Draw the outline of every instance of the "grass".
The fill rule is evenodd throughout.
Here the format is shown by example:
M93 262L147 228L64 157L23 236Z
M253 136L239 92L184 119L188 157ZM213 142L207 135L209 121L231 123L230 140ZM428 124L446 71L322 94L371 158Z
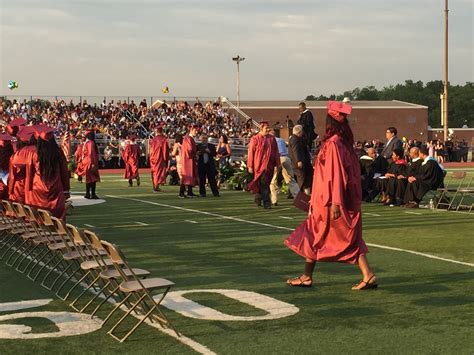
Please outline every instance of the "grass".
M120 198L106 197L106 204L77 208L67 221L81 227L88 223L105 239L120 246L133 266L151 271L153 276L165 277L176 283L175 290L207 289L233 289L256 292L296 306L300 311L292 316L275 320L244 322L207 321L188 318L170 310L164 309L177 329L185 335L217 353L236 354L347 353L423 353L472 354L474 350L474 334L471 329L474 316L474 275L472 266L455 264L402 252L370 247L369 259L380 281L380 289L374 292L352 293L349 287L361 278L356 267L344 264L320 263L316 268L314 288L308 289L289 288L285 284L286 278L302 273L302 259L286 248L282 242L291 231L230 219L222 219L220 215L292 229L305 218L304 214L292 207L291 202L282 197L278 207L269 211L254 207L251 195L238 191L223 191L220 199L209 197L205 199L178 200L176 187L167 187L164 194L151 194L151 183L143 176L141 187L127 188L127 181L120 181L118 176L105 176L97 191L100 196L112 195ZM376 204L365 204L364 209L364 239L369 243L417 251L468 263L474 263L474 214L416 210L417 215L405 213L403 209L386 207ZM32 340L0 340L0 354L23 353L132 353L139 354L162 353L195 353L187 346L147 325L140 328L127 342L120 344L101 330L86 335ZM54 299L52 303L32 311L72 311L65 302L59 300L51 293L2 263L0 267L0 302L49 298ZM261 310L217 294L193 293L185 297L229 315L256 316L264 314ZM34 332L55 331L54 326L43 319L31 318L17 323L31 326ZM74 183L72 191L82 191L85 186ZM203 214L196 211L205 211L212 214Z

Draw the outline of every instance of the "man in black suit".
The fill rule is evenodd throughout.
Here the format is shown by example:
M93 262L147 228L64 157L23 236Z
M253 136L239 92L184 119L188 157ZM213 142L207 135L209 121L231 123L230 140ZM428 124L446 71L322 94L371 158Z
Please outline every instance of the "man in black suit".
M313 141L317 138L317 133L316 135L315 130L314 119L312 113L306 108L306 104L304 102L300 102L299 106L300 116L297 123L303 127L303 139L311 152L311 150Z
M215 197L219 197L219 191L217 187L216 176L216 164L215 160L216 154L216 147L212 144L208 143L208 137L205 135L201 135L201 143L197 144L198 158L198 167L199 181L200 197L206 197L206 190L205 185L207 180L210 186L212 192Z
M419 156L423 161L417 175L411 176L408 177L408 183L404 197L405 207L410 208L417 208L419 203L428 191L443 187L444 173L438 162L429 156L428 147L422 146L419 150Z
M313 168L311 162L311 156L308 147L303 139L303 128L300 124L293 127L292 134L289 139L288 146L288 151L289 157L292 163L293 171L298 185L301 191L303 191L309 195L311 190L313 175Z
M391 160L392 154L395 149L399 149L403 150L403 143L397 136L397 129L394 127L391 127L387 128L386 133L387 142L384 148L381 153L381 154L390 164Z

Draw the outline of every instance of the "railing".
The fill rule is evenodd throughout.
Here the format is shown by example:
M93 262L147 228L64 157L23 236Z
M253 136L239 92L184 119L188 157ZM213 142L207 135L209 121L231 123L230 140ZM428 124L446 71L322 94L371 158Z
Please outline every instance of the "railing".
M259 127L259 123L255 120L252 118L237 106L230 101L225 97L220 97L220 102L222 103L220 104L225 103L231 108L248 120L251 120L253 125L257 128Z

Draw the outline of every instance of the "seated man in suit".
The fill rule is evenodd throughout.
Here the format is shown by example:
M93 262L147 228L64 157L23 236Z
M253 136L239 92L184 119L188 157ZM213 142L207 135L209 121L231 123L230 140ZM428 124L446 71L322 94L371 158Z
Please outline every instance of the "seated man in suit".
M201 197L206 197L206 190L205 185L207 180L210 186L212 192L215 197L219 197L219 191L217 187L216 174L216 164L215 160L216 154L216 147L212 144L208 143L208 137L205 135L201 135L201 143L197 144L198 162L199 188Z
M383 176L377 179L377 189L381 194L382 197L381 202L385 205L395 204L395 191L397 176L406 174L406 162L403 157L404 157L404 153L403 149L396 148L393 151L391 158L391 162L388 169L387 173Z
M414 176L418 175L420 171L421 165L423 161L419 156L419 147L412 147L409 151L410 162L408 163L405 175L401 174L397 176L395 183L396 184L395 189L396 190L395 195L395 206L399 206L403 204L403 199L405 194L409 176Z
M424 146L419 149L419 156L423 161L417 175L411 176L408 177L408 183L404 197L405 207L410 208L418 208L419 204L423 197L428 191L436 189L443 186L444 175L444 171L435 159L429 156L429 152L427 147Z

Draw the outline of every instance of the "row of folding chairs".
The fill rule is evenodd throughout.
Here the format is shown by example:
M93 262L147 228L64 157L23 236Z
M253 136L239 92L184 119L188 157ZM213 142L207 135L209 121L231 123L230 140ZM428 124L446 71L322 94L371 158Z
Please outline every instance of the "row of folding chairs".
M465 211L470 212L474 210L474 175L470 175L465 171L454 171L445 178L445 187L436 189L436 208L446 209L448 210Z
M0 218L0 260L4 260L7 265L26 275L57 295L60 299L70 301L70 305L75 311L87 314L105 327L111 325L108 334L118 341L123 342L132 335L145 320L173 330L179 335L161 309L161 303L174 283L164 278L150 278L150 272L144 269L132 268L118 246L101 239L94 231L82 230L51 215L48 211L13 202L2 200ZM102 322L98 316L99 312L105 315Z

